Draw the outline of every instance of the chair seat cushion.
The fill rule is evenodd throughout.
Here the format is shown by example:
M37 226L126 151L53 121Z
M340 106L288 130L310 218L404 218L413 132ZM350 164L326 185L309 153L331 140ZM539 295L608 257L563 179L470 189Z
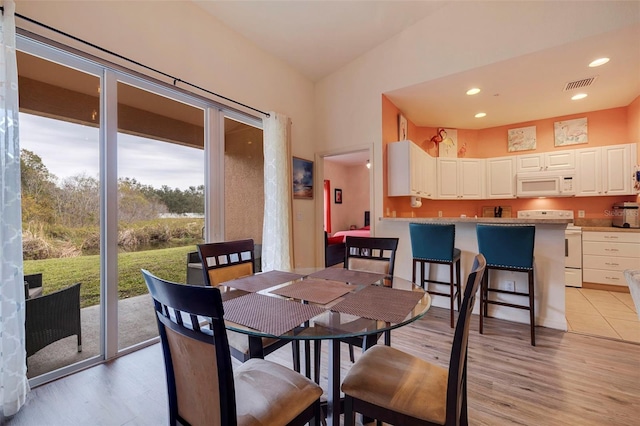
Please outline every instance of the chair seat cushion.
M281 425L287 424L302 412L322 395L322 389L313 382L302 375L284 366L260 359L253 358L234 369L234 375L238 426L252 426Z
M352 367L343 382L342 390L345 394L393 411L438 424L444 424L446 415L446 400L448 371L444 368L440 367L388 346L376 345L364 353Z

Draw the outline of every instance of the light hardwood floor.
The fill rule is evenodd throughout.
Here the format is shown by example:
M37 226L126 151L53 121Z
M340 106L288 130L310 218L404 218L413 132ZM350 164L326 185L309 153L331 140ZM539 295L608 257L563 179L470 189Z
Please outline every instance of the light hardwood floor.
M608 425L612 426L637 424L640 411L640 344L611 340L537 327L537 347L529 346L529 326L489 318L485 323L485 335L477 333L478 318L474 314L469 344L468 375L469 416L471 425ZM26 404L14 418L3 420L8 425L162 425L167 423L166 393L161 348L157 344L113 361L39 387L30 392ZM420 357L447 367L453 332L448 323L448 310L433 307L421 321L392 332L392 345ZM290 350L286 347L267 358L289 366ZM343 375L350 366L345 345L343 345ZM326 372L322 371L322 384L326 386ZM321 365L327 366L326 353Z

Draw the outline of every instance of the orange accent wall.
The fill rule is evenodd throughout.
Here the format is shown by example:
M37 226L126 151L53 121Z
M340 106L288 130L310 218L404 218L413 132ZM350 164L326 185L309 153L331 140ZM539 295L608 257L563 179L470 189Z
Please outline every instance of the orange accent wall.
M627 107L621 107L612 109L532 121L485 129L480 130L479 145L477 158L486 158L502 156L524 154L534 152L548 152L556 150L575 149L585 147L612 145L633 142L628 140L627 123ZM554 147L554 122L587 117L588 135L589 142L585 144ZM508 129L536 126L536 150L508 152L507 144L508 140ZM458 141L460 145L461 138L459 133Z
M628 135L627 137L629 142L636 142L640 144L640 95L627 107L628 123ZM638 152L637 164L640 164L640 148Z
M464 147L466 152L462 156L470 158L485 158L597 146L613 145L640 141L640 97L638 97L629 106L533 121L479 130L458 129L458 148ZM485 206L510 206L515 217L517 210L538 209L554 209L573 210L577 218L579 210L584 210L586 219L606 219L613 203L623 201L640 201L640 196L573 197L563 198L484 200L423 200L421 208L411 208L409 197L388 197L386 144L398 140L398 119L399 109L387 98L383 95L382 102L384 193L383 207L385 217L395 211L396 217L437 217L440 210L444 217L458 217L462 214L472 217L476 215L480 217ZM554 147L554 122L587 117L589 142L585 144L558 147ZM537 150L508 152L507 143L508 129L529 126L536 126ZM414 142L431 155L437 158L437 148L430 140L436 133L436 128L418 127L408 119L408 138ZM638 154L638 164L640 164L640 148Z

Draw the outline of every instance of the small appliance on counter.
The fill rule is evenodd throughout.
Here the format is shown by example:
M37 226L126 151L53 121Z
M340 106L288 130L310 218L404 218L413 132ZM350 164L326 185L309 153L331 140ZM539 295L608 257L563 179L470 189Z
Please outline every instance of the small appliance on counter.
M613 204L613 213L612 226L623 228L640 228L640 215L639 204L635 202L621 202Z

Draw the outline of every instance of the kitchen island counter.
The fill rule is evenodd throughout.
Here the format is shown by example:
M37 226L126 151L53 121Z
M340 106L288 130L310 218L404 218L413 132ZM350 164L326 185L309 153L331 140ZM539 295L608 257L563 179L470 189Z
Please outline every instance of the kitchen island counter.
M395 265L395 275L411 280L412 276L412 254L408 223L455 223L455 247L461 250L461 263L462 285L472 267L474 257L479 253L476 232L476 224L535 225L534 269L535 281L535 309L536 325L562 330L567 330L565 314L565 230L572 219L485 218L465 217L435 217L427 218L409 217L395 218L386 217L380 218L375 229L375 237L398 237L399 241ZM509 271L491 270L491 279L498 287L507 285L507 282L515 282L517 291L526 291L528 285L527 274ZM489 308L489 316L529 324L529 315L527 311L492 304ZM448 266L433 264L428 272L432 279L448 282L449 276ZM433 296L432 305L449 309L449 297ZM512 295L498 294L505 302L522 303L522 297ZM474 314L479 312L477 299Z
M483 217L403 217L399 218L383 217L379 221L409 222L418 223L465 223L502 224L541 224L564 225L573 222L573 219L541 219L519 218L505 218Z

